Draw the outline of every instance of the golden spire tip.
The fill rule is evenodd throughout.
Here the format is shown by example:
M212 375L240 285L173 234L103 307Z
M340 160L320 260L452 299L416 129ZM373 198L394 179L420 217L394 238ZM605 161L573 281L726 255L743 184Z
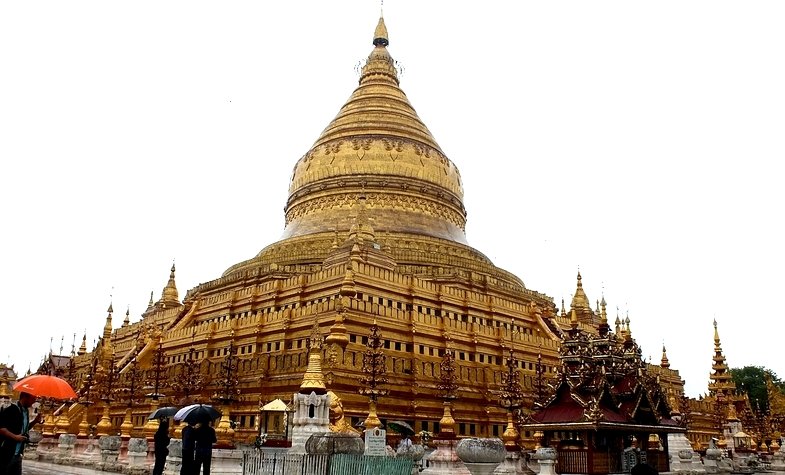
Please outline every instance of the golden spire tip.
M388 33L383 17L380 16L379 21L376 27L374 34L373 44L376 46L381 46L386 47L389 43Z

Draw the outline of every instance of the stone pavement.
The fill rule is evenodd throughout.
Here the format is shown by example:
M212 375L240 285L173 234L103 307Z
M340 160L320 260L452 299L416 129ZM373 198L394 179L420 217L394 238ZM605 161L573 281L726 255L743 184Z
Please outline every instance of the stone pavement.
M89 468L69 466L49 463L32 460L24 460L22 474L25 475L96 475L109 475L113 472L105 472L96 470Z

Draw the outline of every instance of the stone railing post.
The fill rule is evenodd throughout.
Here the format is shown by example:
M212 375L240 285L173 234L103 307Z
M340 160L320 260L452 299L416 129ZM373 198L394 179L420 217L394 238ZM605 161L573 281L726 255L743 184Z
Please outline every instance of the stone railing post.
M128 473L131 475L142 475L147 474L148 470L147 463L147 459L149 448L146 438L130 438L128 444L128 452L127 456L128 468Z
M101 460L95 465L99 470L106 471L122 471L118 460L121 444L121 440L120 436L114 436L104 435L99 438L99 447L101 450Z
M557 452L555 448L551 447L541 447L536 450L535 457L539 465L539 475L556 475L555 469L555 465L557 458Z
M182 467L182 440L174 438L172 438L168 446L168 454L166 460L166 467L164 473L166 475L179 475Z
M675 471L678 473L692 473L693 451L688 449L678 451L679 464L678 467Z
M69 464L73 460L75 443L76 443L76 435L70 434L61 434L58 438L58 452L55 458L55 462L59 464Z

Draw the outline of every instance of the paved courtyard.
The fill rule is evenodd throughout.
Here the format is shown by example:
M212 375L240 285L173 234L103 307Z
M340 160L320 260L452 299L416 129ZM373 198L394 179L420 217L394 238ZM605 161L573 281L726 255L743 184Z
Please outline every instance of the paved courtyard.
M80 467L76 467L47 463L30 460L24 460L22 475L95 475L99 474L108 475L113 472L105 472L87 468Z

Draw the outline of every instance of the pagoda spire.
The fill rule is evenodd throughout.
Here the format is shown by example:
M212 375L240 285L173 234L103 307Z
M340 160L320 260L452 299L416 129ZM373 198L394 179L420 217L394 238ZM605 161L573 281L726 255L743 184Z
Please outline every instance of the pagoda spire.
M315 321L312 328L309 347L308 363L299 392L302 394L309 394L313 392L320 395L327 392L321 366L322 338L319 327L318 321Z
M708 388L711 395L716 397L721 395L725 401L730 401L731 396L734 394L736 387L731 375L721 347L721 343L718 331L716 318L713 322L714 328L714 352L712 368L712 372L710 375L711 382L709 384Z
M125 318L122 324L122 327L126 327L129 326L130 322L130 306L128 306L127 309L125 316Z
M662 350L661 367L665 368L669 368L670 364L666 353L666 348L664 344L663 343Z
M374 34L373 45L385 47L389 45L389 41L388 32L386 26L384 22L383 15L380 16L378 23L375 29Z
M169 280L163 290L161 299L159 302L166 306L175 306L179 305L179 296L176 285L175 280L175 270L176 270L174 262L173 263L170 272Z
M594 313L591 308L589 300L583 288L580 270L578 270L577 279L576 290L572 298L570 310L576 312L580 321L587 322L593 322Z
M108 342L111 336L112 330L112 322L113 306L111 302L107 310L107 315L105 324L103 332L103 336L104 342Z
M360 85L370 81L380 80L387 83L392 82L397 86L399 83L395 62L386 49L389 44L389 35L383 18L381 15L374 31L373 42L374 48L368 57L361 71Z
M603 292L599 306L599 310L600 322L598 328L600 336L604 337L608 335L610 328L607 317L606 304Z
M82 344L81 345L78 350L77 355L82 355L86 354L87 350L86 343L86 331L83 336Z

